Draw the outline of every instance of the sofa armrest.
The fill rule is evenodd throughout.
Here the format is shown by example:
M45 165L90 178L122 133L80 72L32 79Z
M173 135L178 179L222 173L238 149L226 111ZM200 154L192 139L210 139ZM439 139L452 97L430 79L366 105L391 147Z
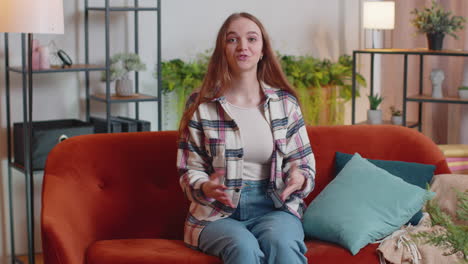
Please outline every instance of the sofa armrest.
M173 131L159 132L101 134L73 137L57 145L49 154L45 171L42 201L42 235L45 261L49 264L61 263L74 264L84 264L86 248L94 242L100 240L127 238L152 238L183 239L183 224L188 207L188 203L180 189L176 167L177 132Z

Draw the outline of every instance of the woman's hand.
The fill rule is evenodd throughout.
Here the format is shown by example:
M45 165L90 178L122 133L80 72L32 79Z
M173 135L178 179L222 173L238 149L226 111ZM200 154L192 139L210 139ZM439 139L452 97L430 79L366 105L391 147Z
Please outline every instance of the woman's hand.
M305 178L301 171L298 168L296 164L293 164L290 170L290 174L288 182L287 180L287 185L280 197L282 201L284 201L294 192L303 188L303 186L305 183Z
M228 195L223 191L227 189L227 188L224 184L220 184L220 178L224 175L224 171L218 171L210 175L210 180L206 182L201 185L201 189L206 197L211 198L213 198L224 204L233 208L235 207Z

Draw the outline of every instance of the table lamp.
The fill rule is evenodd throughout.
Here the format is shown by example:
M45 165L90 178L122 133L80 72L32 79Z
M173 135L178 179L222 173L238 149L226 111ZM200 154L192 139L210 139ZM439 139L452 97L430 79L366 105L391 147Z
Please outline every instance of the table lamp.
M363 5L363 28L372 30L372 48L375 48L374 37L374 30L389 30L394 29L395 21L395 2L391 1L366 1Z
M34 225L33 220L34 216L33 197L33 184L32 153L30 145L32 134L32 88L33 84L32 71L32 57L33 35L37 33L44 34L63 34L64 29L63 0L0 0L0 32L9 33L28 33L28 39L27 74L28 78L27 101L28 110L23 113L23 120L28 123L24 127L26 128L25 135L25 155L29 155L29 163L25 162L24 166L26 178L26 185L27 191L30 195L27 200L28 230L28 263L34 263ZM12 249L15 246L11 245ZM16 257L12 256L13 260ZM23 64L23 71L25 70ZM14 256L14 250L12 252Z

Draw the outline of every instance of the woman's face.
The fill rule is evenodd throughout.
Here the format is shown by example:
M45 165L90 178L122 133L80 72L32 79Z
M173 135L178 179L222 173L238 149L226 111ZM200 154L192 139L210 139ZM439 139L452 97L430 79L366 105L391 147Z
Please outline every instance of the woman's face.
M262 52L263 46L262 34L260 28L252 21L246 18L238 18L232 22L228 28L226 38L225 54L231 71L238 75L242 73L252 71L257 72L257 64L263 54Z

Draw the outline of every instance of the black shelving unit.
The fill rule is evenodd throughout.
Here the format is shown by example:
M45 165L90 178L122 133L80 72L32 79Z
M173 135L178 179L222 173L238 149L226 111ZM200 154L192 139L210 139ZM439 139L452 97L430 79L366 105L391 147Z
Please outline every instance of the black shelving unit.
M138 121L141 115L139 110L140 102L158 102L158 130L162 130L162 124L161 119L162 115L161 98L162 98L161 89L157 89L157 96L152 96L139 93L139 73L135 71L135 89L136 95L127 97L119 97L111 95L110 90L110 71L110 40L109 36L110 12L134 12L134 53L139 54L139 12L157 12L156 26L157 42L157 73L158 87L161 87L161 0L156 0L157 7L143 7L139 5L139 0L133 0L133 7L113 7L109 5L110 0L105 0L104 7L97 7L89 6L88 0L85 0L85 63L89 64L90 59L89 52L89 12L93 11L104 13L105 19L105 52L106 90L105 94L90 95L89 78L89 73L86 73L86 117L88 122L90 118L90 100L94 100L100 102L105 103L106 109L107 131L111 131L111 104L120 103L135 103L135 117Z
M53 66L46 70L33 70L31 75L42 74L52 74L68 72L84 72L86 82L86 121L90 121L90 100L95 100L106 104L106 110L107 132L111 131L111 121L110 105L114 103L135 103L136 119L139 119L139 102L158 102L157 129L161 130L161 86L161 0L154 0L158 7L139 7L138 0L134 0L134 7L110 7L109 0L105 0L105 7L88 7L88 0L85 0L85 64L75 64L71 67L63 68L59 66ZM135 15L134 23L135 29L135 53L139 54L138 45L139 32L138 13L142 11L150 11L157 12L156 30L157 38L157 68L158 84L157 96L144 95L139 93L139 84L138 71L135 76L135 85L136 95L128 97L117 97L110 94L110 82L106 81L106 94L90 95L90 82L89 73L95 71L105 71L109 78L110 58L110 42L109 37L110 15L112 11L133 11ZM27 225L28 263L35 264L34 223L34 195L33 191L35 174L40 174L43 170L33 169L30 150L31 146L32 125L23 126L24 156L24 164L20 164L13 161L12 148L12 133L10 79L10 73L22 75L22 96L23 124L32 124L32 93L28 93L28 82L32 82L32 78L28 78L27 61L26 34L21 34L21 54L22 62L20 67L14 67L10 65L9 56L10 52L9 33L4 33L5 59L5 72L7 135L8 178L9 220L10 224L11 264L23 263L16 254L15 245L13 193L12 180L12 168L24 174L26 185L26 211ZM105 40L106 60L105 65L94 65L89 63L89 28L88 15L90 11L100 11L105 13Z
M8 176L8 189L9 209L11 256L11 263L23 263L17 257L15 249L14 215L12 177L12 168L24 174L26 185L26 205L28 257L28 263L35 263L34 226L34 194L33 190L34 186L34 175L43 171L39 169L33 169L30 151L32 142L31 141L32 125L23 126L24 143L24 164L20 164L13 161L12 154L12 134L10 84L10 74L20 74L22 78L23 120L23 124L32 124L32 115L27 113L32 113L32 95L27 91L28 81L29 81L27 68L26 55L27 50L26 45L26 34L22 34L21 39L21 46L22 66L18 67L14 67L10 66L9 57L10 47L9 38L9 33L5 33L5 77L6 99L7 131ZM79 72L102 71L107 69L103 66L82 64L77 64L68 68L64 68L57 66L53 66L49 69L43 70L33 70L32 75L49 73L48 74L68 72Z
M403 87L402 91L403 105L402 110L403 126L413 127L417 127L420 132L422 131L422 116L423 112L422 105L424 103L436 103L459 104L468 104L468 99L464 99L456 97L433 98L429 95L423 95L424 80L423 76L424 68L424 56L449 56L468 57L468 51L442 50L438 51L425 49L365 49L353 51L353 65L352 88L352 125L356 124L355 115L356 79L357 67L357 63L356 59L358 54L370 54L370 94L374 95L374 58L375 54L400 55L404 55L403 72ZM408 96L407 91L408 67L408 56L410 55L419 56L419 89L418 94ZM418 120L415 122L407 122L406 118L408 102L418 102Z

